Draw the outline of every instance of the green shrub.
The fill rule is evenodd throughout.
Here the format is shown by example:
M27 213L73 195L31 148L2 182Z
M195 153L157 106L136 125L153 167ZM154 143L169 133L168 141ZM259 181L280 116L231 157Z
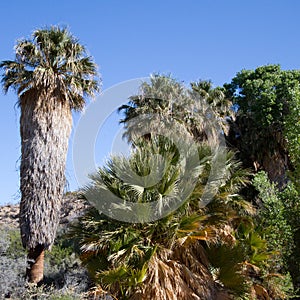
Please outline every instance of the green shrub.
M10 298L13 299L60 299L65 300L70 299L84 299L85 293L88 289L89 285L89 280L85 269L80 264L71 246L70 241L65 239L63 235L58 236L56 243L52 246L52 251L47 251L45 258L45 284L41 286L37 287L27 285L25 280L26 258L26 252L22 246L19 230L14 228L8 228L0 227L0 299Z
M273 254L265 267L270 272L281 273L281 276L272 279L270 286L280 286L283 293L291 294L292 280L291 282L290 262L291 258L295 252L294 236L295 232L293 225L292 216L295 215L295 207L291 206L292 199L288 193L287 189L282 192L278 190L275 184L270 182L266 174L264 171L257 173L252 183L259 193L259 197L261 201L261 206L258 211L257 220L258 228L266 240L268 245L268 250L274 253ZM295 260L292 265L299 265Z

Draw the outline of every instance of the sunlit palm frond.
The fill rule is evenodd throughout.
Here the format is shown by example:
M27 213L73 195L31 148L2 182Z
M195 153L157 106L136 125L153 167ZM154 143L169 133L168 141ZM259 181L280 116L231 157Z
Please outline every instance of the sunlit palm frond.
M11 87L17 91L20 98L25 95L28 91L33 90L37 93L42 93L46 88L48 92L59 96L60 99L69 102L71 108L78 109L82 109L85 101L85 96L93 96L99 89L98 81L96 80L97 72L97 68L91 57L87 56L86 49L70 34L66 28L54 27L34 31L31 39L18 40L15 48L16 56L15 61L5 61L1 62L0 67L5 71L2 80L5 93Z

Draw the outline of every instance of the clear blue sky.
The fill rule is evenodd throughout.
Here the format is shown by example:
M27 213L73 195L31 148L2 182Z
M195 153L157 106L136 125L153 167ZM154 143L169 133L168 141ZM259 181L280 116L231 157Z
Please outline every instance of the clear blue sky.
M170 73L176 78L187 83L199 79L211 79L215 85L220 85L231 80L234 75L243 68L252 69L260 65L278 63L285 69L300 69L300 1L296 0L244 0L184 0L180 1L158 0L145 1L129 0L51 1L1 1L0 36L0 60L14 59L13 48L17 39L23 37L28 37L34 29L46 26L59 24L68 26L71 32L86 46L100 68L104 90L120 82L134 78L147 76L153 72ZM7 96L0 92L1 111L0 138L1 142L0 153L0 204L19 201L19 179L18 175L20 151L19 122L19 109L14 106L17 100L16 95L11 91ZM74 179L70 153L66 172L72 189L77 187ZM74 129L79 118L75 115Z

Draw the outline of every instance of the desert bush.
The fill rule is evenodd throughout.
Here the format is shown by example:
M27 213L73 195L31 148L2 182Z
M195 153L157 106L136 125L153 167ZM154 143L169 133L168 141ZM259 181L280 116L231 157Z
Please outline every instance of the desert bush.
M58 236L57 240L51 250L46 253L45 260L45 277L44 284L40 286L31 286L27 285L25 280L26 258L26 253L22 246L20 236L19 230L14 228L6 228L2 227L0 230L0 268L2 272L0 272L0 299L10 298L13 299L60 299L65 300L70 299L85 299L85 293L89 287L89 280L85 268L82 267L69 242L65 239L63 235Z
M5 227L0 228L0 250L1 254L0 259L0 299L9 298L16 290L18 291L17 296L24 292L25 288L24 289L25 284L24 273L26 266L25 252L20 253L18 247L16 247L16 251L14 254L13 248L17 242L15 238L17 235L17 230L11 228Z

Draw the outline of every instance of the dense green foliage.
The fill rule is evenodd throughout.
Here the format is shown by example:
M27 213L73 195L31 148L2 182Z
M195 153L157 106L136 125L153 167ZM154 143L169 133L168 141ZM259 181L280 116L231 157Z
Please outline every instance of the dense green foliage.
M293 214L295 213L294 209L291 209L291 205L293 201L290 197L287 197L287 191L281 192L278 189L275 184L270 182L265 172L260 172L254 177L253 184L259 193L259 198L261 202L259 211L256 217L256 221L258 225L258 229L263 235L267 242L268 248L273 254L267 262L267 268L272 272L279 272L283 275L288 275L288 271L290 270L290 264L293 253L296 253L296 246L293 238L295 229L294 227ZM297 264L297 259L292 263Z
M241 167L230 152L226 154L225 172L218 168L221 182L211 202L204 207L199 206L212 165L212 153L207 144L208 139L203 121L214 113L219 127L224 129L235 121L234 112L230 107L230 101L226 97L230 94L226 88L217 88L213 89L210 82L202 81L192 84L192 90L186 90L172 78L156 75L150 83L143 83L141 95L131 97L130 102L120 108L125 114L123 121L127 130L126 135L135 147L129 158L113 157L98 173L91 176L91 183L84 191L84 195L100 211L92 210L81 219L73 231L81 246L81 257L95 281L121 299L156 297L163 299L178 297L178 289L181 293L181 299L191 299L190 289L184 290L186 278L180 276L176 267L170 268L170 262L177 261L181 268L190 270L191 274L189 285L191 290L202 298L210 298L195 290L192 283L201 268L202 278L206 278L206 288L213 287L216 291L222 287L236 299L253 299L257 297L269 297L276 299L284 299L293 292L289 270L289 262L294 249L294 234L291 218L288 222L290 195L286 195L287 202L283 200L284 192L280 193L268 180L264 174L258 174L252 183L259 193L260 204L256 211L250 202L244 200L242 196L250 186L249 172ZM181 165L179 152L168 135L167 139L155 134L155 124L149 122L150 134L138 135L143 120L138 117L153 114L166 117L172 116L186 128L185 133L189 133L197 141L199 159L197 181L192 193L181 201L182 205L166 216L156 221L143 223L143 219L149 211L138 211L141 223L129 223L116 220L103 214L114 199L108 194L112 193L123 200L123 204L116 209L125 215L130 211L130 202L138 203L159 202L157 209L162 209L170 204L170 199L179 197ZM145 186L145 182L132 175L146 177L154 166L149 158L158 154L166 158L163 176L158 183ZM177 287L164 278L168 278L172 272ZM198 271L182 255L191 258ZM160 287L153 278L162 271L159 277ZM172 296L166 294L169 289L174 289ZM209 102L210 108L199 103ZM267 128L270 124L261 125ZM196 284L202 287L200 281Z
M295 290L297 290L298 295L300 291L300 255L299 251L300 243L300 230L299 226L300 222L300 192L291 181L282 192L279 193L279 197L284 204L286 212L286 221L292 229L292 234L293 239L292 244L293 250L291 254L287 257L288 263L288 269L292 277ZM284 231L284 236L286 233Z
M239 137L241 140L239 147L246 160L257 160L260 164L264 164L263 160L267 155L280 154L281 158L287 160L284 167L288 169L295 169L299 170L300 144L300 120L299 116L300 106L300 71L296 70L281 70L280 65L266 65L253 70L243 70L236 75L232 80L230 84L225 85L228 95L239 108L238 115ZM282 168L279 164L278 168Z
M234 98L234 102L238 104L241 111L253 116L253 119L264 128L277 124L278 126L283 125L284 118L288 113L290 109L290 103L294 103L295 99L290 99L290 94L292 89L298 87L300 76L300 71L282 71L278 65L270 65L257 68L256 70L244 70L238 73L229 86Z
M300 289L300 273L298 248L299 250L299 215L300 187L299 183L300 167L299 161L300 151L300 70L283 70L277 65L266 65L253 70L243 70L236 75L229 84L225 85L228 95L239 108L236 120L232 125L232 135L228 137L229 143L239 150L239 156L246 166L254 166L255 171L264 170L268 174L258 173L253 182L254 187L258 190L260 198L258 223L268 242L269 248L273 251L277 251L278 255L273 262L273 269L284 273L289 272L292 277L295 290Z
M203 172L194 191L190 197L181 200L182 205L178 209L167 216L154 222L132 224L115 220L93 210L83 217L73 231L73 235L80 241L82 253L81 258L88 268L94 280L122 299L126 299L141 290L145 289L158 266L153 266L154 261L158 259L163 261L162 257L168 254L168 259L176 260L177 251L179 247L187 256L194 247L198 249L195 257L200 265L207 263L205 257L207 252L210 258L211 266L218 269L215 284L210 277L213 274L206 270L208 277L217 287L218 280L233 293L240 295L248 292L254 281L246 273L242 275L245 262L248 261L252 264L258 264L266 251L264 242L254 230L252 225L251 234L242 238L240 226L248 220L249 213L253 212L251 205L235 194L246 179L237 164L229 153L227 164L228 173L213 200L207 208L200 208L199 203L201 194L207 181L208 172ZM153 151L153 147L144 144L142 148L137 149L128 160L124 158L113 158L109 164L92 177L92 184L85 189L85 195L89 200L92 195L100 198L93 199L95 207L101 208L95 202L111 201L111 197L101 198L106 194L101 193L101 189L110 191L124 200L124 206L119 208L126 213L126 201L137 201L146 202L152 199L157 201L160 194L164 203L170 196L175 197L178 191L176 182L179 174L178 169L178 161L173 159L175 153L170 152L170 148L166 146L164 154L171 165L158 184L145 188L136 184L130 185L119 178L116 171L124 164L135 167L136 172L143 174L147 168L147 159L140 159L140 155L147 158L149 150ZM206 156L200 158L209 169L211 160L206 151L198 151ZM185 268L191 267L186 262ZM220 249L224 249L222 255Z

